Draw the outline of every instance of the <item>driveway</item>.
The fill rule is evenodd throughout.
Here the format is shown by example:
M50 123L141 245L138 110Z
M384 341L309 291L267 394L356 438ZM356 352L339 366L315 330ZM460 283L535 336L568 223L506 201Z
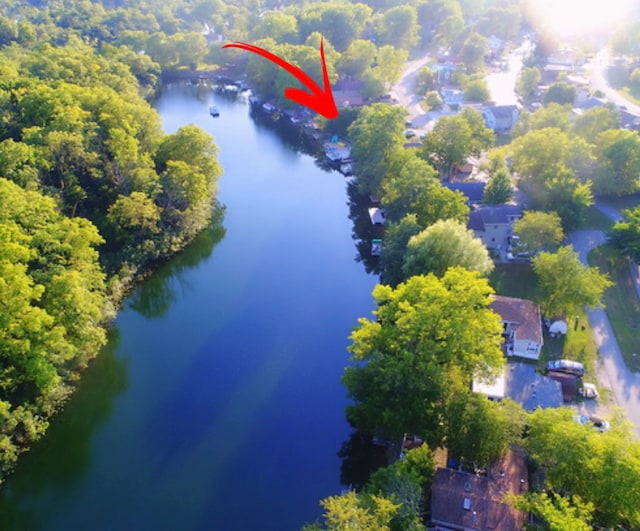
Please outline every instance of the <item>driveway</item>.
M609 389L615 404L624 409L628 418L634 425L636 436L640 439L640 374L630 372L624 361L618 344L611 327L606 312L602 307L592 310L587 310L587 315L594 334L594 337L600 357L597 369L598 380L601 387ZM588 252L593 248L603 244L606 240L605 234L600 231L576 231L569 236L569 240L579 254L581 261L586 264ZM612 215L620 215L616 212L608 212Z

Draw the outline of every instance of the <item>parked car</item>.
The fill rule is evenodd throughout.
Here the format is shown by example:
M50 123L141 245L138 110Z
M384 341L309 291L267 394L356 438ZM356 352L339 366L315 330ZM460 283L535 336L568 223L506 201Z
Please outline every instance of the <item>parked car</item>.
M560 372L568 374L572 374L581 378L584 374L584 367L582 363L571 360L561 359L557 360L548 361L546 365L546 371L553 371Z
M404 131L404 136L408 139L413 137L417 135L416 134L412 129L408 129Z
M583 387L578 390L579 394L585 398L592 399L596 399L600 396L594 383L583 383Z
M608 421L598 416L594 415L582 415L574 417L574 420L580 424L585 425L590 425L594 427L598 432L603 432L610 429L610 425Z

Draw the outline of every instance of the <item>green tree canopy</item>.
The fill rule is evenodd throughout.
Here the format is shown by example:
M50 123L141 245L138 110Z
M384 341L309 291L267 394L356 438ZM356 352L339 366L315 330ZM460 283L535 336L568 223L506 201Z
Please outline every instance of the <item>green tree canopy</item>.
M493 270L494 265L483 242L475 237L473 232L467 229L466 225L455 220L448 219L437 221L409 240L403 270L405 277L416 275L432 273L440 277L451 267L458 266L487 275Z
M404 142L403 130L406 117L406 110L402 108L380 103L376 103L371 106L363 108L359 116L351 125L348 130L352 145L352 153L355 161L354 170L358 180L358 189L365 194L378 194L380 185L384 176L388 171L391 158L396 151L401 150Z
M472 375L487 375L495 372L504 363L500 346L502 327L499 316L489 309L491 289L487 281L479 277L478 273L459 268L452 268L440 279L433 275L412 277L394 289L388 286L378 285L373 292L377 307L372 320L362 318L351 336L352 365L346 368L343 381L354 404L347 407L347 416L350 422L365 433L377 433L392 437L401 436L404 432L419 434L431 448L440 445L444 437L444 427L447 423L445 399L453 378L466 377L470 385Z
M614 246L637 263L640 263L640 205L634 208L625 210L622 213L624 219L616 223L612 228L609 234L610 241Z
M567 408L555 409L538 409L529 416L529 435L523 442L531 456L544 470L548 488L561 495L577 497L560 506L563 513L572 512L579 518L588 518L589 512L593 509L593 520L588 523L609 528L621 527L636 528L640 526L640 507L637 502L640 489L640 445L632 435L627 422L620 414L611 419L612 428L601 434L590 426L577 423L572 418L572 411Z
M595 192L603 194L617 196L629 195L637 191L640 187L640 137L637 132L620 129L604 131L597 138L598 169L594 183Z
M534 270L538 279L539 300L543 314L550 317L573 315L581 310L584 306L591 307L601 306L604 290L612 284L609 279L595 268L583 265L572 246L563 246L556 253L542 252L532 259Z
M550 250L560 244L564 237L560 218L555 212L527 211L522 217L515 222L513 229L514 233L520 237L520 244L525 248L534 253L542 249Z
M508 202L512 199L514 191L510 175L508 169L505 167L499 168L496 172L492 174L484 190L483 199L483 203L488 204L503 204Z

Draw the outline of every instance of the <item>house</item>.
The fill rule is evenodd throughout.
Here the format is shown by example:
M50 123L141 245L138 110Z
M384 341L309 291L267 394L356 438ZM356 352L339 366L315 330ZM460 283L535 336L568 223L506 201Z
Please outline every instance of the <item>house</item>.
M487 468L486 475L473 474L455 469L438 467L432 486L431 511L431 522L430 529L443 531L456 530L464 531L479 530L517 530L522 528L525 520L525 514L509 505L504 499L506 494L519 494L527 490L529 484L525 457L509 450L503 457Z
M386 212L384 208L374 207L369 207L368 211L371 222L374 225L384 225L386 222Z
M513 128L518 120L519 114L518 107L515 105L491 105L483 107L482 114L485 120L486 126L497 134L508 134Z
M449 106L457 106L461 105L464 99L464 93L462 90L449 88L443 88L440 92L442 99L443 103Z
M473 231L476 237L482 240L485 245L489 249L500 249L504 247L507 241L507 237L511 235L514 222L522 216L522 208L517 205L481 205L472 210L469 217L468 228Z
M486 183L482 182L466 181L468 182L449 182L443 183L443 186L453 191L458 191L467 197L467 205L476 205L482 203L483 196Z
M490 308L501 317L503 323L505 342L505 349L507 356L516 356L529 359L538 360L543 343L542 324L539 306L530 300L494 295L490 304Z
M483 394L492 400L500 400L507 397L522 405L523 409L530 412L538 408L556 408L562 406L567 397L562 382L556 380L549 375L543 375L536 370L536 366L529 363L523 363L510 360L505 366L504 371L494 381L488 382L475 377L472 384L473 392Z

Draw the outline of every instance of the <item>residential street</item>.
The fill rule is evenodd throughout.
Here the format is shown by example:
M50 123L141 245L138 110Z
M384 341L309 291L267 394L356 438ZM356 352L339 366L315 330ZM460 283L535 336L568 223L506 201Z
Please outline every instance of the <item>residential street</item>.
M594 310L587 310L588 317L600 355L600 360L597 367L599 384L601 388L609 388L614 403L624 409L629 420L634 424L637 437L640 438L640 374L629 371L621 354L619 346L611 328L605 309L599 308ZM570 235L569 239L583 262L587 264L587 256L589 251L605 242L606 238L604 233L600 231L576 231Z
M598 52L590 64L591 72L591 84L592 88L602 91L608 99L617 105L626 107L629 112L640 115L640 107L627 99L623 95L619 94L616 90L609 86L605 77L605 72L610 60L608 48L604 48Z

